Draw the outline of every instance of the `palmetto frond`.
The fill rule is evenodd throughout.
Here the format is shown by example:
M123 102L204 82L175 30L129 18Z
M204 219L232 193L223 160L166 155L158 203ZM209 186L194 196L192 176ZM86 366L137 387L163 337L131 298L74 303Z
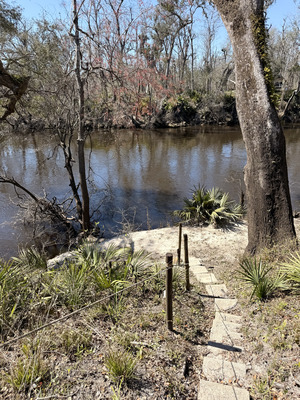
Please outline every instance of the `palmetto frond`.
M182 220L194 224L207 223L216 225L220 225L220 224L238 220L242 215L238 206L234 202L229 200L229 194L223 192L218 188L213 188L208 190L203 186L197 186L192 190L192 199L184 198L184 206L182 210L176 210L173 214Z

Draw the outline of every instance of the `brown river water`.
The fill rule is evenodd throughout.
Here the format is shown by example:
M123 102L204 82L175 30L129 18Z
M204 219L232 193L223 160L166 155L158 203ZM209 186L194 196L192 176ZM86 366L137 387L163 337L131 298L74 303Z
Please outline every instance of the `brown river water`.
M86 155L91 167L89 174L91 199L92 208L102 205L94 217L105 236L112 236L125 224L134 223L136 229L154 228L165 225L171 222L170 212L182 206L182 198L190 195L193 186L204 185L208 188L217 186L228 192L232 198L238 200L243 183L243 169L246 163L246 153L240 130L235 127L190 127L186 128L150 131L126 130L95 132L86 143ZM58 139L47 133L21 135L23 134L0 135L0 171L12 176L34 193L42 195L44 190L49 198L55 196L61 200L71 194L62 154L56 146ZM17 214L20 209L12 202L16 200L14 189L9 185L0 183L0 257L7 258L18 253L18 248L28 241L30 234ZM285 127L291 197L294 209L300 210L300 127Z

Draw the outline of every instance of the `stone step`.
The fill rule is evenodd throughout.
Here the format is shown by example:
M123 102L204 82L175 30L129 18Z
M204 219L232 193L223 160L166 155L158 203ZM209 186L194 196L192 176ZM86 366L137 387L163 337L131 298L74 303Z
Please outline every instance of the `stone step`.
M248 391L244 389L238 388L232 386L224 385L218 383L205 381L206 380L200 380L200 385L198 395L198 400L250 400L250 396Z
M206 284L211 284L216 283L218 282L214 274L210 273L204 273L198 274L200 273L194 273L194 274L199 282Z
M195 274L207 274L209 273L206 267L205 266L197 265L198 266L194 265L190 265L190 269L193 273L193 274L197 275Z
M238 315L231 314L217 311L215 314L215 320L218 321L220 320L225 322L240 323L241 323L242 319L242 317Z
M217 297L227 297L227 289L225 284L216 284L214 285L206 285L205 287L207 292L210 296Z
M246 375L246 365L241 363L226 361L222 359L213 357L204 357L203 362L203 373L207 379L212 380L220 380L229 382L232 381L241 381L245 379Z
M236 323L230 322L225 322L221 320L214 320L213 323L210 335L210 340L224 343L228 344L228 343L233 345L234 343L242 340L243 338L242 334L239 331L241 327L241 325Z
M203 265L199 258L191 256L189 256L189 262L190 266L193 265L200 266L198 265Z
M221 299L217 298L216 300L215 298L215 310L220 312L224 311L228 311L234 309L237 305L237 299Z
M244 350L241 346L234 343L226 343L224 339L221 341L209 340L207 344L207 349L211 355L216 356L227 358L229 354L234 355L242 352Z
M224 320L220 318L215 318L212 325L212 329L216 329L225 330L225 331L230 333L231 332L235 333L239 332L242 327L242 324L237 322L233 322Z

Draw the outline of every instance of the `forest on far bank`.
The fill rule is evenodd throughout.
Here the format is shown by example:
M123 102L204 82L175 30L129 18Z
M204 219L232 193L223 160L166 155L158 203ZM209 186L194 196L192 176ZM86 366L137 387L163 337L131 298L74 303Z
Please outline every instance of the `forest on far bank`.
M128 0L89 0L82 3L78 11L80 38L81 79L84 85L85 111L85 127L89 129L108 127L128 128L133 126L146 128L206 124L236 124L234 63L231 46L216 10L206 2L195 0L188 2L181 2L174 0L160 0L150 5L143 1L133 3ZM26 20L22 15L22 9L7 1L0 4L0 39L1 61L3 68L17 79L29 78L27 90L16 105L15 111L5 119L15 129L27 128L31 130L58 129L75 126L77 122L78 98L75 71L76 48L74 42L72 13L66 10L65 19L61 16L54 19L46 15L34 20ZM299 26L295 15L283 23L281 30L275 29L267 18L269 52L268 56L272 71L278 111L286 122L300 122L299 71ZM10 90L0 85L0 111L2 116L11 95Z

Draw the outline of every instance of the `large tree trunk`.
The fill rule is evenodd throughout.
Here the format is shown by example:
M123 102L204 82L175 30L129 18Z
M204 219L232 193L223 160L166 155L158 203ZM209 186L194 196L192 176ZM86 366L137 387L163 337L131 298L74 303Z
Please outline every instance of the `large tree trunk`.
M259 48L265 45L257 35L265 34L263 0L213 0L223 20L231 41L235 57L236 91L237 108L240 124L247 153L247 164L245 168L245 179L248 210L248 242L247 251L254 254L264 247L270 247L274 244L295 238L287 170L285 140L282 128L276 111L270 97L265 75L263 59L266 48Z

